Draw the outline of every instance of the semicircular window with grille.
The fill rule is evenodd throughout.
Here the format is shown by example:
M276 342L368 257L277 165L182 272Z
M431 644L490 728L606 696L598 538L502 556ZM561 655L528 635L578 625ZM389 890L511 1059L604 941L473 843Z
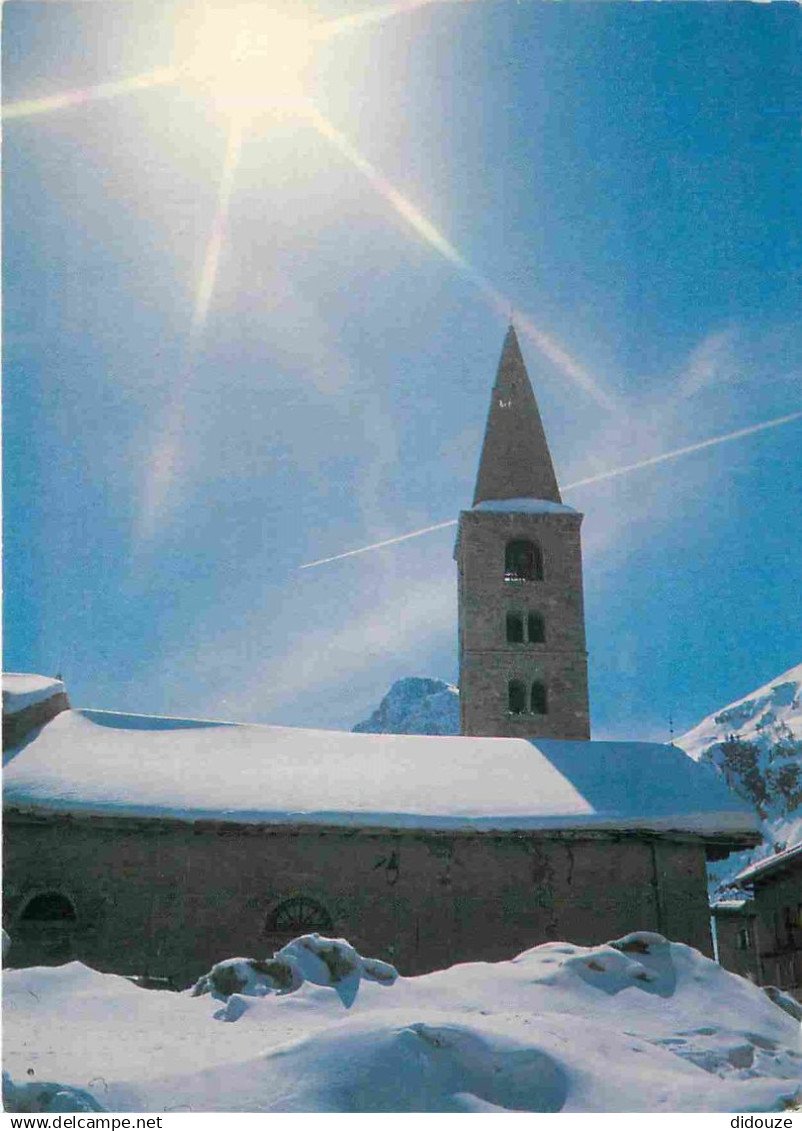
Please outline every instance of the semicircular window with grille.
M332 918L324 906L317 901L307 896L296 896L283 901L268 914L265 926L266 931L299 934L323 930L331 930L333 926Z

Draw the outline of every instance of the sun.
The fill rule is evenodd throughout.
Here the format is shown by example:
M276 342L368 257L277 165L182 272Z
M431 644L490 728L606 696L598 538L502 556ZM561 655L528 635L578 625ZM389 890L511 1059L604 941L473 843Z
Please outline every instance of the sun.
M296 110L303 106L314 45L313 25L297 15L289 16L262 3L204 3L188 9L176 25L175 44L175 65L184 82L200 90L213 102L226 110L242 112L270 110Z

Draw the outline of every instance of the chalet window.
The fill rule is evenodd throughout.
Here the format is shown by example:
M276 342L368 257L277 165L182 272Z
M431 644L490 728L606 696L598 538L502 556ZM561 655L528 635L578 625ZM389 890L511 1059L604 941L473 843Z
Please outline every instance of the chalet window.
M545 685L540 681L536 681L532 684L531 693L531 713L543 715L547 714L547 694Z
M541 643L545 641L545 629L544 618L540 613L530 612L527 619L528 641L531 643Z
M524 643L524 622L522 614L518 613L506 613L506 636L507 642L514 643Z
M34 896L25 906L20 916L20 921L27 923L65 923L76 922L77 918L74 906L66 896L56 891L48 891Z
M748 926L742 926L738 932L736 942L736 948L742 950L748 950L751 944L749 928Z
M526 687L520 680L510 680L508 687L508 708L510 713L515 714L521 714L525 713L527 708L526 699Z
M520 581L543 580L543 564L542 551L536 543L528 540L515 540L507 543L505 551L505 581L513 582Z
M266 933L282 933L298 935L319 931L330 931L334 928L332 918L323 905L311 898L304 896L296 896L279 903L267 916L265 927Z

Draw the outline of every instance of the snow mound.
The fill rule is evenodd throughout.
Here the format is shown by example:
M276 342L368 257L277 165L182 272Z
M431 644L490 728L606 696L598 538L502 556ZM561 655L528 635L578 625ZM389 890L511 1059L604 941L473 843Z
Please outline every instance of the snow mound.
M260 996L275 992L282 993L292 992L302 984L303 976L294 964L276 959L264 960L249 958L230 958L215 964L210 971L199 979L191 991L194 997L209 993L218 1000L225 1000L233 995Z
M786 992L775 986L768 985L761 987L772 1002L782 1009L792 1017L802 1023L802 1005L793 996Z
M241 990L225 995L145 991L116 976L100 974L78 964L5 972L4 1057L13 1079L24 1079L33 1068L39 1078L70 1081L69 1092L115 1112L198 1111L243 1112L618 1112L779 1112L800 1097L802 1038L799 1021L755 985L726 971L696 951L651 932L637 932L598 946L584 947L565 942L543 943L505 962L465 964L416 978L394 977L389 990L363 974L368 967L384 982L393 968L361 958L349 942L310 935L294 940L273 959L299 967L305 978L297 990L260 992L264 972L244 958L217 964ZM346 1011L333 991L353 977L358 958L363 970L359 993Z
M2 1073L2 1091L3 1107L5 1111L16 1113L64 1113L101 1112L107 1110L86 1091L64 1084L48 1082L29 1082L19 1085L14 1083L8 1073Z
M215 999L228 1001L227 1007L215 1014L218 1019L228 1021L238 1020L248 1009L247 1003L237 999L250 996L263 997L271 993L288 994L296 991L306 982L319 986L333 987L347 1009L354 1003L362 978L387 986L393 984L399 975L393 966L378 959L364 958L345 940L328 938L315 933L298 937L276 952L272 959L230 958L215 964L209 972L201 977L191 991L192 996L201 996L209 992Z
M440 680L415 677L407 677L394 683L377 708L368 719L357 724L351 729L356 733L383 733L433 735L458 735L460 730L459 721L459 694L457 688Z
M65 693L65 686L61 680L40 675L24 673L2 673L2 684L3 714L8 715L15 714L30 706L46 700L59 693Z

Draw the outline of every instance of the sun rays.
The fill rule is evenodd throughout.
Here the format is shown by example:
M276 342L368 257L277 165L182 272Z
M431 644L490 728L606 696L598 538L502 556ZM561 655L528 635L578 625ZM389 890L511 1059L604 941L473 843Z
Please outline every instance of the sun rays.
M308 124L361 174L369 184L424 242L465 280L476 288L494 312L505 318L516 306L509 297L491 283L415 204L399 191L305 95L305 75L311 64L314 44L427 7L433 0L409 0L377 6L343 18L311 24L250 1L236 6L204 5L186 10L175 29L175 58L171 66L126 79L48 97L12 103L2 110L5 120L14 120L179 83L221 109L227 118L227 143L221 169L216 209L195 288L185 367L175 381L162 428L147 462L137 531L146 542L155 534L179 471L185 400L213 303L225 241L236 169L245 133L268 111L296 116L300 124ZM578 385L605 410L615 410L615 402L598 381L523 312L516 310L517 326L560 372ZM474 0L449 0L453 3L470 3Z
M116 81L104 83L55 95L47 96L36 99L21 100L2 105L2 117L4 121L27 118L127 95L160 86L173 85L180 74L175 67L170 66Z
M251 2L233 6L205 5L191 10L176 29L176 57L172 66L116 82L35 100L11 103L3 109L4 119L22 118L179 82L196 87L226 111L228 119L228 142L222 168L218 205L196 289L190 336L190 351L196 350L213 301L237 161L248 119L268 107L295 114L301 122L307 122L368 180L373 188L426 244L479 291L492 310L506 318L514 309L517 326L560 372L578 385L605 410L615 411L616 401L585 368L476 268L421 210L405 197L304 94L304 74L310 63L313 42L325 40L428 7L434 0L409 0L377 6L343 18L309 24ZM457 4L469 4L475 0L448 0Z
M179 84L222 109L227 121L226 147L221 162L215 210L204 247L187 322L186 363L174 381L162 431L147 461L138 535L146 541L154 535L179 470L186 396L214 303L225 246L237 170L244 140L271 112L294 116L301 128L312 127L333 151L355 168L393 213L402 219L411 235L422 241L480 294L491 310L505 319L513 313L516 326L555 368L607 413L620 410L617 399L596 377L498 287L467 257L415 203L402 193L311 100L306 89L306 74L313 65L315 44L427 8L435 0L409 0L378 5L342 18L311 23L252 2L236 5L201 5L191 9L189 22L176 31L176 55L171 65L124 79L57 94L13 102L2 108L3 120L12 122ZM568 486L566 490L622 475L799 419L802 413L794 413L598 474ZM301 566L306 569L387 546L455 524L444 522ZM455 4L471 4L476 0L445 0Z
M611 411L615 409L615 401L586 370L555 341L536 326L530 317L515 308L511 299L497 288L477 269L458 250L418 208L394 187L356 147L313 105L307 104L309 118L315 127L370 183L375 189L431 248L454 267L461 276L477 288L494 311L506 318L514 309L516 324L540 351L566 376L575 382L602 407Z

